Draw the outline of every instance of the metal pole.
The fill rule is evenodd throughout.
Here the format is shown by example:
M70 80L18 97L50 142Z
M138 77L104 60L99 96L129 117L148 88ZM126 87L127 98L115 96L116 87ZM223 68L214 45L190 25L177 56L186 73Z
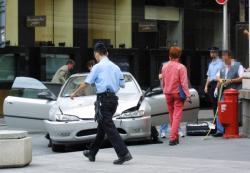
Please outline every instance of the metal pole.
M228 6L226 2L223 6L223 50L228 50Z
M5 8L6 4L5 0L0 0L0 47L4 47L5 45L5 18L6 10Z

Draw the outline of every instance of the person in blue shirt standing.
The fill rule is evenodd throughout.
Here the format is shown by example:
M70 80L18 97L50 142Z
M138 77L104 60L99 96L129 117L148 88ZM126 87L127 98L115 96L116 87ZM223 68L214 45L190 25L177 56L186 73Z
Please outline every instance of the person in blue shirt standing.
M120 87L125 87L124 77L119 67L113 63L108 59L108 53L106 48L103 43L99 42L94 47L94 54L96 59L98 63L94 65L90 73L86 79L71 95L72 100L76 96L78 92L85 89L88 85L95 84L97 92L97 100L95 104L96 108L96 117L98 124L97 131L97 135L95 141L90 150L83 151L84 156L94 163L95 157L101 146L103 142L106 133L108 138L115 150L119 158L112 163L117 164L121 164L132 159L132 157L124 142L120 136L116 128L112 119L118 105L118 98L115 94L119 91Z
M219 49L216 47L212 47L210 50L210 56L212 60L209 65L207 73L207 79L204 91L210 98L212 102L213 110L214 114L216 113L217 107L217 98L214 97L214 92L217 85L217 78L216 74L223 68L224 64L222 60L222 59L219 58Z
M204 91L209 97L212 103L214 116L215 116L217 109L217 103L218 101L216 97L214 97L214 93L217 86L217 76L216 76L219 71L223 68L224 64L223 60L219 58L219 48L215 47L212 47L210 50L210 56L212 60L209 65L207 73L207 79Z

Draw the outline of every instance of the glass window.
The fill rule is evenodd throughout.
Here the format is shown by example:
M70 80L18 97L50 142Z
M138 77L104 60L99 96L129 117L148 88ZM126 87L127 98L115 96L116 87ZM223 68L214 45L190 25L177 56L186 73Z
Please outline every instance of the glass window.
M125 88L121 88L118 93L118 95L125 94L139 94L140 92L136 84L133 79L130 75L124 75L125 81ZM64 89L63 88L62 97L69 97L72 92L76 90L79 86L86 78L86 76L81 76L83 77L77 77L71 78ZM95 95L96 93L96 89L95 85L90 85L92 86L88 86L85 90L78 94L80 96L88 96Z
M44 58L46 62L45 73L46 71L46 81L50 81L53 77L56 72L61 66L65 65L69 58L69 55L57 54L42 54L42 58Z
M42 92L48 92L52 94L53 96L53 93L52 93L48 90L44 84L37 80L32 78L24 77L17 77L14 82L11 89L10 94L12 96L25 98L38 99L39 99L38 94Z
M0 80L2 81L9 80L7 81L14 80L15 74L15 61L14 54L0 54Z
M11 88L10 95L10 96L19 97L25 98L36 99L41 99L38 96L39 93L44 92L51 92L47 89L39 89L23 88L13 88L12 90Z
M129 75L124 75L125 83L125 87L120 89L118 93L118 95L123 94L138 94L140 93L139 89L136 84L132 77Z

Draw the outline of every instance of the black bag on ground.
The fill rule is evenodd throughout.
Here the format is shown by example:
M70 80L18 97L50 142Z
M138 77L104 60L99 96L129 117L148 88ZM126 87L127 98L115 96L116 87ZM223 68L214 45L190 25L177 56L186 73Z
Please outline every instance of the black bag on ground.
M209 125L207 122L201 122L197 123L187 123L186 126L186 132L187 136L203 136L207 135L207 134L209 131L210 130Z

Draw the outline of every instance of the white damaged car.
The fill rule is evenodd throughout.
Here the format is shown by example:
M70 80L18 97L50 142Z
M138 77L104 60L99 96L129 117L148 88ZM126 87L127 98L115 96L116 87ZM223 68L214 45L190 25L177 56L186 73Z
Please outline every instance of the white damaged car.
M34 131L45 131L49 133L52 144L52 149L56 151L60 147L69 144L84 143L88 143L94 140L97 132L97 124L94 120L94 103L96 99L96 90L94 85L89 86L86 90L81 93L73 100L70 99L70 94L78 87L80 83L84 81L88 74L77 74L71 76L62 87L59 94L55 94L55 85L52 93L50 88L54 84L44 83L32 78L22 77L17 77L14 82L9 96L4 100L4 110L5 120L8 126L18 128ZM166 105L165 97L160 87L147 92L143 92L135 79L130 73L124 73L125 81L125 88L121 88L117 94L119 98L119 104L116 112L113 117L114 122L121 136L125 140L137 140L151 138L151 126L157 126L168 121L168 113ZM196 121L198 117L199 105L199 97L196 89L190 89L192 99L192 103L185 103L183 121L188 122Z

